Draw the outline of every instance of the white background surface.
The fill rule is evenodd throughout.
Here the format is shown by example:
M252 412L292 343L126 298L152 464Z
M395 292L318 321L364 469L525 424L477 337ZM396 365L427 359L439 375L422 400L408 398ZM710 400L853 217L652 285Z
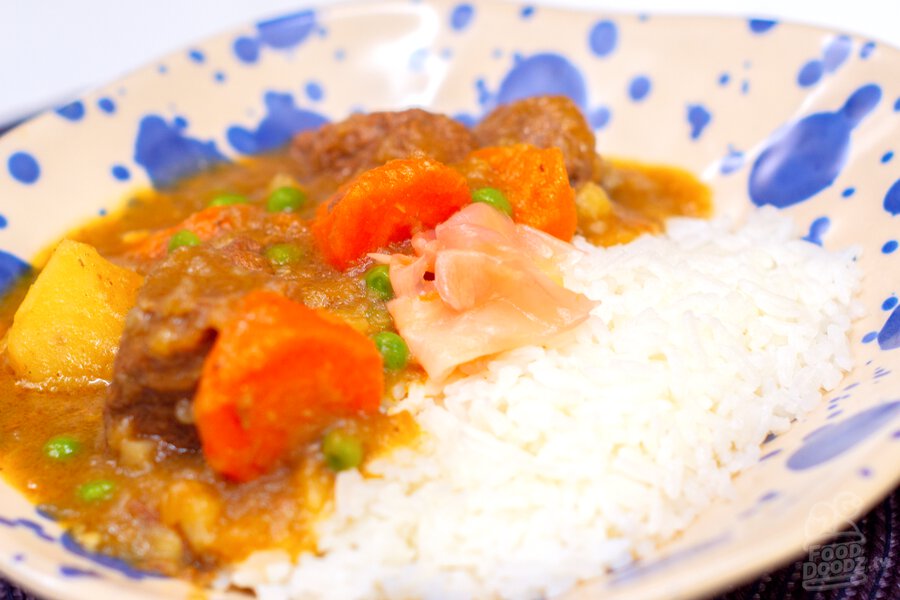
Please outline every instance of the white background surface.
M335 1L326 0L0 0L0 126L46 107L66 101L80 92L110 80L156 57L180 48L207 35L262 18ZM804 22L867 36L900 47L900 0L736 0L730 1L694 0L533 0L534 4L585 7L616 11L663 13L719 14L764 17Z

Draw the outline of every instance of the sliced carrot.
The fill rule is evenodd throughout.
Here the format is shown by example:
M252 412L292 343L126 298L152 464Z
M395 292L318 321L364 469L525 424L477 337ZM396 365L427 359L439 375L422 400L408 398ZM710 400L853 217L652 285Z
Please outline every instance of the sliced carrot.
M206 461L216 471L236 481L249 481L270 470L287 456L291 449L311 441L334 419L378 410L384 387L382 359L373 341L336 317L309 308L268 290L249 293L238 306L235 317L222 328L204 364L199 387L194 400L194 416Z
M408 239L418 231L433 228L471 201L466 180L458 171L426 157L394 160L360 174L319 207L312 230L318 245L329 263L341 269L346 269L356 259L391 243Z
M128 255L154 260L164 257L167 253L169 240L176 233L183 230L191 231L199 237L203 242L229 231L240 229L247 220L252 212L261 210L260 208L247 204L240 205L212 206L203 209L191 215L179 224L175 226L156 231L137 241L128 252Z
M540 149L525 143L507 146L487 147L472 151L461 169L466 172L473 187L491 186L503 191L513 210L513 219L518 222L546 232L568 242L576 232L577 220L574 191L570 184L562 151L557 148Z

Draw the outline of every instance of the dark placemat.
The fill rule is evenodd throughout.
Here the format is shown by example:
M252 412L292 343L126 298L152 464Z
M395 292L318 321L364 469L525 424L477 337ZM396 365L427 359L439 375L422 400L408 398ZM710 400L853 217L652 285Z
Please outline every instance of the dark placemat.
M863 548L851 571L845 571L842 564L829 565L831 579L823 584L817 571L826 572L820 555L828 554L820 551L812 557L804 557L776 571L767 574L754 581L718 596L713 600L791 600L795 599L814 600L900 600L900 487L855 524L866 539L856 542ZM40 600L6 581L0 578L0 600Z
M900 600L900 487L854 524L865 539L856 541L858 536L839 536L830 544L826 542L812 549L809 555L749 583L718 596L715 600L773 600L796 599L825 600ZM860 546L862 550L857 559L847 562L839 561L836 556L855 553ZM846 553L836 549L843 544ZM825 546L831 546L832 550L826 551Z

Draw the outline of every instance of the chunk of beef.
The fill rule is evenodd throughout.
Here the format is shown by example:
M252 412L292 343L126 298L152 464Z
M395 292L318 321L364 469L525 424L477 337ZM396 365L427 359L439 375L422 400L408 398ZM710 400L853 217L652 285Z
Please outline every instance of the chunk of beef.
M472 134L464 125L446 116L427 112L419 109L411 109L399 112L381 112L354 115L340 122L326 125L319 129L298 134L292 142L291 154L297 162L297 176L303 183L325 179L337 186L361 172L383 164L390 160L422 154L444 163L454 163L462 160L476 146Z
M594 179L600 162L595 149L596 140L591 128L577 106L566 96L541 96L525 99L498 107L490 113L474 128L473 132L479 146L496 146L526 143L542 148L559 147L565 156L566 167L571 183L575 187Z
M139 292L135 307L129 313L114 366L114 372L105 407L107 440L114 449L120 449L122 441L142 438L164 442L178 449L193 450L199 448L199 441L192 419L192 404L204 362L222 325L232 317L235 304L249 292L263 288L277 292L312 307L325 308L346 318L367 323L371 306L364 284L355 279L334 276L339 273L319 260L308 260L286 269L273 267L263 253L268 246L288 241L309 253L314 252L311 234L306 220L288 213L269 213L260 208L249 212L240 231L227 231L199 246L179 250L148 266L144 285Z
M135 306L128 316L114 367L114 374L107 399L105 413L108 436L112 441L119 435L156 438L182 449L198 448L198 438L190 417L190 407L204 360L215 339L217 330L228 316L232 305L246 293L266 285L272 278L257 260L259 253L238 246L249 244L243 241L226 252L206 247L191 248L175 252L148 274Z
M179 250L159 260L149 260L142 270L146 273L145 283L139 292L135 307L129 313L114 366L113 379L108 393L105 411L108 439L113 446L122 438L138 437L159 439L183 450L198 448L198 439L191 418L191 404L204 360L214 342L217 330L229 315L233 304L249 291L263 287L286 293L292 292L294 283L277 277L263 251L268 245L291 240L301 245L309 245L308 227L301 218L284 213L267 213L262 207L243 210L240 231L227 228L201 246Z

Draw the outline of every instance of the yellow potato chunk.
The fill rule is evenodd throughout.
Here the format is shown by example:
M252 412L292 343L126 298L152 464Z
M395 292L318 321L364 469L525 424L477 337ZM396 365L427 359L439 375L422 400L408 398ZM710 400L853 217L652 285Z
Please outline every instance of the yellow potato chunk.
M124 326L126 314L135 302L137 291L143 280L141 276L127 269L116 266L103 258L89 245L65 239L56 248L19 307L7 335L7 350L11 366L19 377L31 383L52 385L61 390L81 387L97 379L110 379L115 356Z

